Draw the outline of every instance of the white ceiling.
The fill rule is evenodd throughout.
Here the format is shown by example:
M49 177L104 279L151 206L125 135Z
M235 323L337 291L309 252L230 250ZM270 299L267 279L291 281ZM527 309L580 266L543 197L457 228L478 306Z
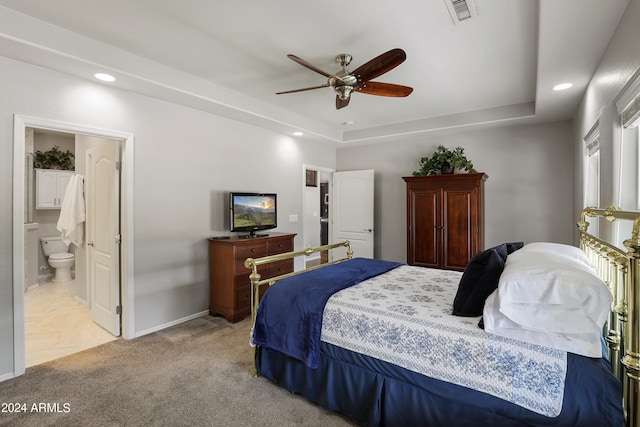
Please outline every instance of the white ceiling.
M343 145L398 139L440 129L508 121L552 121L572 118L586 87L624 11L629 0L476 0L478 16L454 25L444 0L353 0L349 1L251 0L238 1L202 0L0 0L0 55L90 79L94 72L107 71L118 79L113 85L289 134L299 129L305 132L305 138ZM327 88L278 96L275 92L326 84L326 78L286 58L290 52L331 73L340 70L334 56L344 52L353 55L350 71L385 51L399 47L406 51L407 61L375 80L414 87L413 93L407 98L393 98L354 93L348 107L336 111L334 91ZM551 91L553 84L571 81L575 86L564 92Z

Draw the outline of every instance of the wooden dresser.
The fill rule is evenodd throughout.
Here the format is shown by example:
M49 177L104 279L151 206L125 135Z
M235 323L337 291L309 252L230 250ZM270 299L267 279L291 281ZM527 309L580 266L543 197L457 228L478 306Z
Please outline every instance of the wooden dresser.
M223 238L209 238L210 271L210 299L209 314L214 315L222 315L230 322L235 323L245 318L250 312L250 282L249 278L250 270L244 267L244 261L248 258L256 258L264 256L293 251L295 234L275 233L269 233L268 237L242 238L235 237ZM293 271L293 258L261 267L257 270L263 279L287 273Z
M455 174L413 177L404 177L406 184L407 228L407 263L413 265L462 271L472 256L484 249L484 182L488 177L485 173Z

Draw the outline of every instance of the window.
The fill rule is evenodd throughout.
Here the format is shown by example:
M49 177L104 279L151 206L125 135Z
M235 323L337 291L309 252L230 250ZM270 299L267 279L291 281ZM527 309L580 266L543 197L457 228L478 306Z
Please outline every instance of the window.
M585 144L584 171L584 207L600 207L600 167L599 122L598 120L584 138ZM589 232L598 237L599 226L598 228L598 221L591 221Z
M638 129L640 122L640 69L634 75L623 89L615 101L617 110L619 114L619 135L614 142L615 154L613 167L615 191L614 197L616 205L625 210L640 210L640 177L638 171L640 163L640 137ZM624 236L630 235L632 224L627 221L617 223L616 230L616 241L621 247Z

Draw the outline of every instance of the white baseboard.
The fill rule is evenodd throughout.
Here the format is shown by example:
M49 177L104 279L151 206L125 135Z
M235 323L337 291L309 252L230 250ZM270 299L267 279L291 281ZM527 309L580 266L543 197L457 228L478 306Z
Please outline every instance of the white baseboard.
M75 301L79 303L88 308L89 308L89 304L86 300L81 298L76 295L75 294L74 299Z
M15 378L15 374L13 373L10 373L6 374L0 375L0 382L2 382L11 379Z
M204 316L209 314L208 310L207 310L170 322L142 331L137 332L134 338L136 338L152 333L165 329L169 327L177 325L196 318Z

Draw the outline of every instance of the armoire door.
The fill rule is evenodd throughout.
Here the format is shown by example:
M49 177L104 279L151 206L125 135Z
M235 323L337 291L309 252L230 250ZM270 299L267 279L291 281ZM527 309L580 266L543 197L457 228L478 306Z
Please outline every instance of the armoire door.
M443 218L442 222L443 240L443 256L441 268L455 270L463 270L471 257L475 254L474 250L477 246L476 239L478 226L477 221L477 189L463 190L451 190L443 189Z
M440 219L438 218L440 210L440 190L419 190L417 191L410 191L408 195L409 200L407 220L407 224L411 231L408 234L408 264L412 265L435 268L439 267L440 261L439 257L440 251L436 249L439 247L442 237L442 231L439 227Z

